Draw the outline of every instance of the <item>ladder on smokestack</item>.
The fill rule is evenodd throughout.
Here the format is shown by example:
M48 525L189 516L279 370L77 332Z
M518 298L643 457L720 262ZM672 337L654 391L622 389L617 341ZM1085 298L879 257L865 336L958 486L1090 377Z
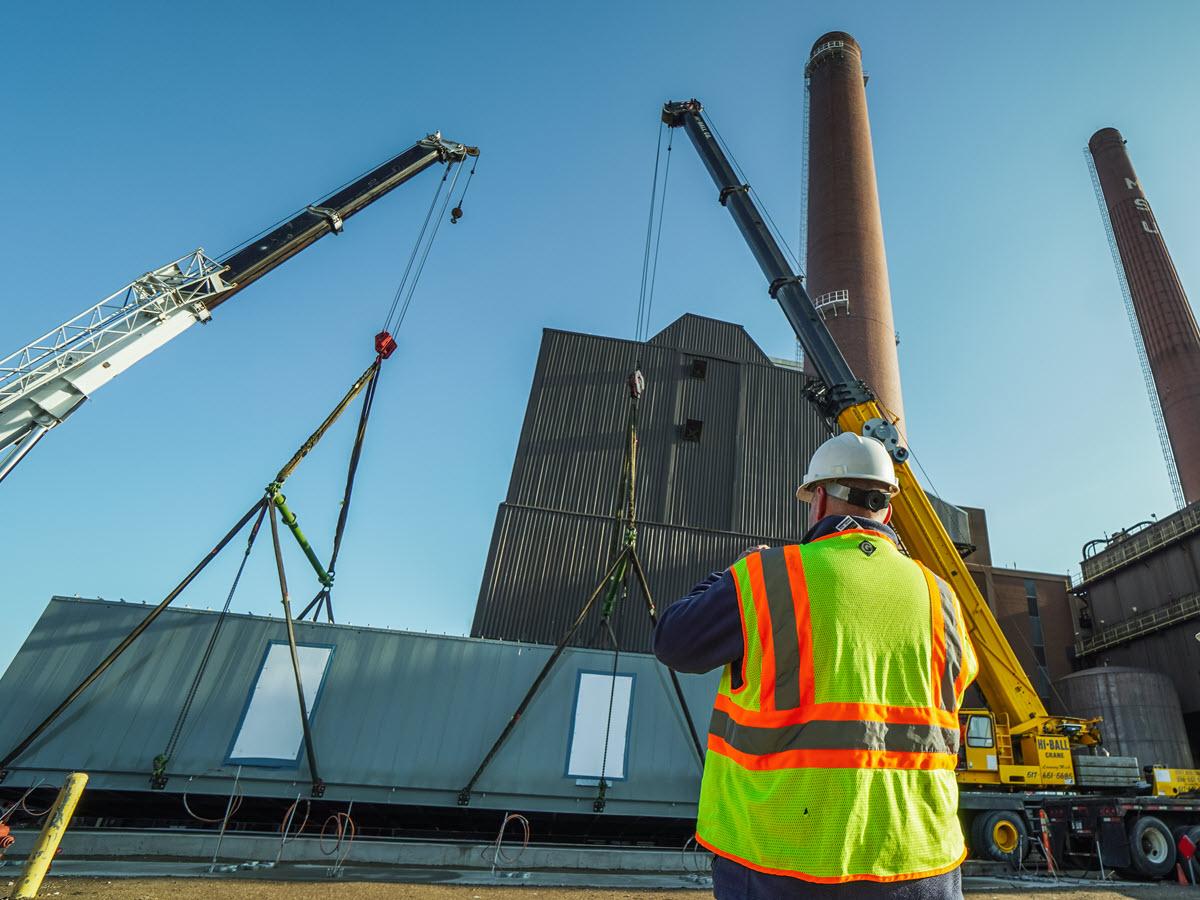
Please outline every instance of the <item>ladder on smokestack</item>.
M799 243L796 250L799 266L799 271L802 276L807 277L807 239L808 203L809 151L810 129L810 78L806 65L803 94L801 183ZM803 347L798 338L795 345L796 364L803 365Z
M1186 503L1165 424L1161 406L1130 291L1107 207L1091 153L1086 146L1083 152L1086 160L1106 233L1126 311L1129 321L1140 366L1142 371L1176 509L1183 509Z

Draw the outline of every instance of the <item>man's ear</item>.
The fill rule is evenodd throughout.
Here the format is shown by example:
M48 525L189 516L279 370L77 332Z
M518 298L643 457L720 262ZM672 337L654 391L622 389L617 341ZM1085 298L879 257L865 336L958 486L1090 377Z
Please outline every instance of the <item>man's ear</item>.
M813 490L813 497L810 506L814 523L825 516L826 512L828 495L823 485L818 485Z
M883 524L889 524L892 518L893 512L893 508L890 504L886 509L885 515L883 519Z

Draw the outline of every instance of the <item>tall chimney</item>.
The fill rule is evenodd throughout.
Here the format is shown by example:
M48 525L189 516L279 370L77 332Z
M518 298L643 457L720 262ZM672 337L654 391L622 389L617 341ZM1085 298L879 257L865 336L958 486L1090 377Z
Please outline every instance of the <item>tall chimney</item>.
M806 69L809 114L807 242L807 287L835 340L858 378L867 382L887 409L897 417L903 416L902 396L889 284L860 49L855 39L845 32L830 32L815 41Z
M1151 209L1125 149L1125 141L1116 128L1103 128L1093 135L1088 144L1128 286L1186 504L1200 500L1200 330Z

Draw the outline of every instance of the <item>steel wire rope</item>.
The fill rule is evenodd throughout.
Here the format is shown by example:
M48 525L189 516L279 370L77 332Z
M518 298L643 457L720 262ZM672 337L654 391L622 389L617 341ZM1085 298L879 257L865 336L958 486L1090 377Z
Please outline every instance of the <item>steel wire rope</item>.
M0 815L0 824L5 823L8 818L19 808L23 808L23 804L26 798L45 783L45 778L41 778L32 785Z
M681 866L691 876L710 876L712 871L713 858L711 854L701 846L693 834L685 842L681 850ZM702 863L693 869L689 859L693 860L698 858L708 865ZM688 851L689 846L693 848L690 855Z
M797 275L804 276L798 257L782 234L770 213L768 208L747 177L745 172L738 160L716 126L712 114L711 106L706 106L708 125L738 174L755 200L775 238L787 253L790 262L794 265Z
M244 795L235 786L235 792L230 796L228 809L224 815L214 819L201 816L195 813L188 802L188 791L186 786L181 798L183 806L186 812L196 820L206 824L219 824L233 818L243 803ZM190 785L196 776L189 776L186 784ZM217 770L208 770L212 772Z
M281 845L295 840L307 825L311 814L311 799L298 797L288 808L280 824L280 831L282 836ZM305 813L301 824L292 832L291 827L296 812L302 799L306 806Z
M246 566L266 512L266 507L262 506L249 534L242 559L238 567L223 607L217 618L208 642L171 733L162 753L155 761L155 770L164 772L178 745L185 723L211 659L217 642Z
M643 329L643 340L648 336L655 292L657 270L661 245L661 238L662 232L672 156L673 140L675 129L670 129L667 148L667 157L663 175L661 195L659 201L659 215L652 262L648 297L646 305L645 322Z
M637 312L635 323L635 340L641 342L643 338L643 320L645 316L645 305L650 265L651 246L654 229L654 219L657 200L658 176L662 152L662 136L665 125L660 121L651 189L646 234L644 242L643 262Z
M406 297L394 327L388 330L394 333L399 331L410 307L425 266L453 195L454 188L462 169L461 161L455 169L455 173L434 225L433 230L427 242L423 253L414 275Z
M346 812L338 812L328 816L322 827L319 839L319 848L323 855L333 856L334 860L329 871L329 875L334 876L340 873L344 863L348 857L357 833L357 828L350 814L353 804L352 800ZM334 835L336 839L332 848L328 852L325 848L325 839L330 821L334 821Z
M18 803L22 811L33 818L39 818L49 813L54 808L54 801L44 810L35 812L29 809L26 801L29 796L37 786L30 788L20 799Z
M473 163L466 182L457 202L452 212L451 220L452 224L462 217L462 204L468 191L477 169L479 158L481 154L477 153L473 158Z
M415 260L417 256L439 198L449 176L449 166L437 183L430 205L417 236L405 268L394 294L393 299L383 323L382 331L390 331L390 324L399 304Z
M532 835L531 825L525 815L506 812L496 838L492 845L493 853L491 872L494 876L498 864L511 865L517 861L530 844ZM522 826L524 835L521 849L511 856L507 855L503 849L503 842L509 823L516 821ZM481 854L486 861L487 849L482 849Z

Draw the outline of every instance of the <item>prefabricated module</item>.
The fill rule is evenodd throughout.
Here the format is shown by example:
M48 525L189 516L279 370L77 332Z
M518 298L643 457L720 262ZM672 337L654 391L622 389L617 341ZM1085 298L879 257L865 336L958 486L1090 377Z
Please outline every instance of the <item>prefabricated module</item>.
M1127 153L1123 137L1117 129L1108 127L1094 133L1088 144L1107 215L1136 317L1145 355L1153 379L1185 503L1190 504L1200 500L1200 330L1152 210Z
M902 419L903 409L897 346L865 88L861 48L854 38L845 32L830 32L815 41L806 68L809 110L807 244L807 288L834 339L858 377L866 381L889 412Z

